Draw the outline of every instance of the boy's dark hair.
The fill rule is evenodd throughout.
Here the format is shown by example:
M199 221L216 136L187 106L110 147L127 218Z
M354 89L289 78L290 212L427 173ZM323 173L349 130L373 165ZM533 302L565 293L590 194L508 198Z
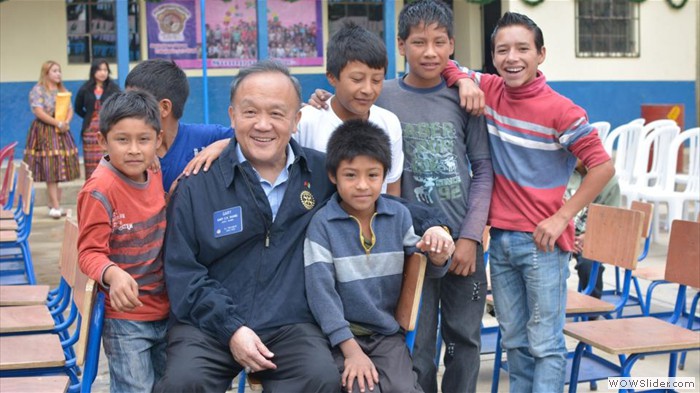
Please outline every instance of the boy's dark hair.
M535 45L536 45L537 53L540 53L544 45L544 40L542 31L536 23L526 15L513 12L506 12L498 21L491 35L491 51L494 52L495 48L495 39L499 29L510 26L519 25L533 32Z
M185 104L189 94L189 85L187 77L184 71L172 61L160 59L150 59L140 63L133 69L128 74L125 81L125 88L136 88L144 90L150 93L159 101L166 99L170 100L172 104L172 113L175 118L179 119L183 116Z
M439 28L445 28L449 38L453 38L453 13L449 6L442 1L438 0L419 0L409 3L407 3L400 12L398 24L398 37L403 40L406 40L410 34L411 28L420 26L422 24L427 25L437 24Z
M391 152L390 139L386 132L373 123L365 120L355 119L346 121L336 128L333 132L327 143L326 155L326 169L329 174L336 175L341 162L345 160L352 160L356 157L361 156L365 156L370 157L380 162L383 166L385 176L391 168L392 153Z
M301 90L301 86L298 80L291 75L287 67L279 61L266 59L268 60L262 60L246 68L242 68L232 82L230 89L230 104L233 105L236 92L243 80L252 75L260 73L266 73L277 72L287 76L293 85L298 99L299 108L301 108L302 99Z
M343 68L349 63L353 61L357 61L365 64L372 69L384 69L385 76L388 65L388 58L385 45L378 35L350 21L346 21L340 29L329 40L327 46L327 72L338 79Z
M100 119L99 124L100 132L105 138L112 127L118 122L127 118L139 119L143 121L154 129L156 133L161 133L160 115L158 103L154 97L149 93L143 90L127 90L127 91L115 93L106 100L100 111Z

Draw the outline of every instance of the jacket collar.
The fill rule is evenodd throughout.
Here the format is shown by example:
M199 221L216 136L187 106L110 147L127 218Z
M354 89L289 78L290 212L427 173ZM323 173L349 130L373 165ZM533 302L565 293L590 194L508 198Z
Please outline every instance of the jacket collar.
M236 174L235 168L238 167L242 171L246 167L253 169L249 161L241 162L239 161L236 153L238 143L234 136L230 141L229 145L225 148L218 160L220 162L219 166L225 183L229 187L234 181ZM289 143L295 158L292 165L299 163L302 169L308 172L311 172L305 153L301 146L292 138Z
M336 191L327 203L326 205L328 210L328 220L339 220L346 219L350 216L340 205L341 200L339 195ZM384 197L380 195L376 203L376 215L385 215L392 216L397 214L397 209L394 205L387 203L387 201Z

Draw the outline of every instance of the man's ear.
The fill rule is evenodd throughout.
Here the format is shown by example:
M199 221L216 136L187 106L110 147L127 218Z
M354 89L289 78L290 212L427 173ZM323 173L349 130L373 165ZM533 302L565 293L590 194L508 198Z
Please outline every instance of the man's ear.
M162 144L164 131L162 129L157 132L156 149L160 148L160 147Z
M230 127L234 129L235 129L235 115L233 106L229 106L228 108L228 112L230 121Z
M335 185L337 185L337 180L335 174L331 173L333 172L328 172L328 176L331 182Z

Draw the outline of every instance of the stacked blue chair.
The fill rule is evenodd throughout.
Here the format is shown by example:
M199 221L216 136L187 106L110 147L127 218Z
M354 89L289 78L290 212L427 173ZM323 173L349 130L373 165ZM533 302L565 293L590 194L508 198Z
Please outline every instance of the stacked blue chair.
M36 280L29 245L29 236L31 231L35 192L32 175L26 163L22 162L19 166L17 179L16 198L17 203L11 219L0 219L0 285L19 284L36 284Z

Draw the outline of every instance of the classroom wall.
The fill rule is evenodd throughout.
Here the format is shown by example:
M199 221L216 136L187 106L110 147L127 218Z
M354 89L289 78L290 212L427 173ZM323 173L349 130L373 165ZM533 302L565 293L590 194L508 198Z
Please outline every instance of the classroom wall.
M685 108L685 128L698 126L698 21L700 17L700 0L690 0L682 10L671 9L664 0L648 0L640 4L641 57L629 59L584 59L575 57L574 24L574 0L548 0L536 6L530 6L520 0L502 0L502 9L525 13L531 17L543 28L548 53L542 69L553 87L586 109L592 121L606 120L617 126L639 116L641 104L660 103L682 103ZM61 0L27 1L23 0L7 0L0 3L0 146L15 140L19 141L17 156L21 158L28 127L33 119L28 102L28 93L37 80L41 64L49 58L62 64L65 86L75 94L88 75L90 65L67 65L65 3ZM455 56L460 62L474 68L481 67L482 50L481 6L461 0L454 0L456 49ZM237 69L209 70L209 122L227 124L228 87ZM186 70L192 87L183 122L202 122L204 118L202 100L203 83L201 70ZM300 79L305 99L317 87L329 88L324 74L325 66L291 69L292 73ZM76 115L71 127L77 140L81 120ZM397 71L403 72L403 59L397 54ZM403 1L397 0L395 9L397 17ZM112 64L113 77L119 78L119 70ZM324 42L329 38L324 25ZM328 10L324 7L324 20ZM143 39L143 53L146 43Z

